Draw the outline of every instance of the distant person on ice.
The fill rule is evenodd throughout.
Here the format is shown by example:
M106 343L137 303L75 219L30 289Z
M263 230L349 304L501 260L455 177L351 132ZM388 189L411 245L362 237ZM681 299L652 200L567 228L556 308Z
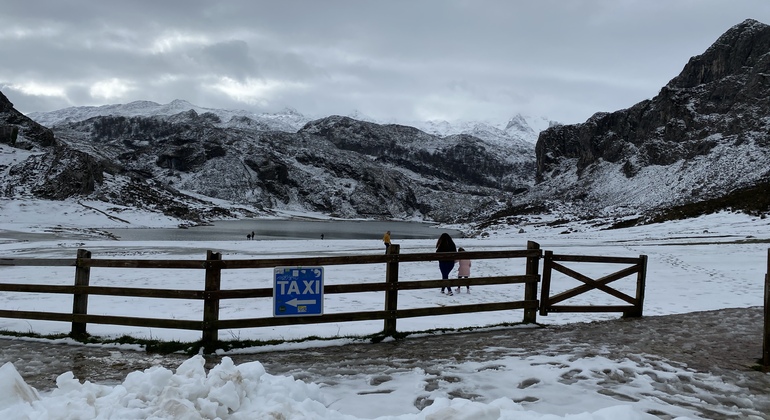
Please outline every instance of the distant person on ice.
M442 233L439 238L436 244L436 252L457 252L456 246L450 235L446 233ZM442 275L442 279L447 279L454 266L455 262L452 258L451 260L439 260L439 268ZM443 294L446 288L448 296L454 295L450 286L440 288Z
M383 236L382 240L384 244L386 249L391 245L391 232L387 230Z
M457 261L458 265L458 278L469 278L470 276L471 264L471 260L467 259L461 259ZM465 252L464 248L461 247L456 251L461 252ZM470 292L469 284L466 284L467 293L471 293ZM461 289L461 286L458 286L456 290L457 293L460 293Z

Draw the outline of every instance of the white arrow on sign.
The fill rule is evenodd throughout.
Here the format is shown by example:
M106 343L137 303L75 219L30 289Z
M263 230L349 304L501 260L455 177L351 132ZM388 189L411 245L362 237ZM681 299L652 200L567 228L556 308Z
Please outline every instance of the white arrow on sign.
M316 304L316 300L299 300L295 298L291 300L286 302L286 304L296 307L299 305L307 305Z

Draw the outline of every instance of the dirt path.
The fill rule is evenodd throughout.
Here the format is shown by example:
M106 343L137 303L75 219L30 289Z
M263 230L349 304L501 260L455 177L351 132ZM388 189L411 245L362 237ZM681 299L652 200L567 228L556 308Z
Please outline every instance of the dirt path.
M346 376L410 371L416 367L439 373L445 366L470 361L493 361L502 357L541 355L551 356L566 355L576 358L599 356L614 360L644 358L640 363L676 366L719 377L723 382L740 388L739 393L755 396L752 401L744 401L734 396L724 396L724 400L717 399L712 405L729 405L747 416L770 412L770 375L755 370L762 353L763 308L743 308L633 319L551 326L543 328L513 328L471 333L447 334L374 344L356 344L338 347L266 352L255 354L229 356L237 363L259 360L272 375L290 374L299 379L320 383L334 381ZM0 363L12 362L28 384L42 391L53 389L58 374L70 371L82 381L105 383L120 383L129 372L160 365L173 369L189 357L181 355L151 355L146 353L73 345L5 339L0 339ZM670 398L670 404L688 405L714 390L708 390L708 383L690 383L685 386L673 386L660 378L660 398ZM689 407L700 410L707 419L737 418L710 410L709 404ZM218 364L220 357L211 357L210 365ZM612 383L607 383L607 392L612 393ZM770 414L759 414L759 418L770 418Z

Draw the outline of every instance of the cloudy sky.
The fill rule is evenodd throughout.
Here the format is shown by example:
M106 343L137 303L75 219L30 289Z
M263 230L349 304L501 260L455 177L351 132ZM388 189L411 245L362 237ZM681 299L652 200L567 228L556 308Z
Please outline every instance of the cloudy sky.
M21 112L48 111L74 106L113 104L145 99L163 104L179 98L204 107L274 112L289 106L308 116L347 115L356 111L382 121L447 120L483 120L502 124L517 113L569 123L582 122L595 112L622 109L653 96L682 69L690 57L700 54L729 28L749 18L770 24L770 0L349 0L303 0L270 1L254 0L120 0L4 0L0 6L0 89Z

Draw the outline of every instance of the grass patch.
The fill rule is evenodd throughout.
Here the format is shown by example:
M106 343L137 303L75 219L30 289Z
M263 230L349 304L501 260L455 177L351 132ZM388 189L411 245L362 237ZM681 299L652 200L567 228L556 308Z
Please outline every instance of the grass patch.
M83 344L112 345L133 345L144 349L147 353L164 354L183 354L192 356L203 352L203 345L201 341L192 342L166 341L150 339L142 339L129 336L121 336L116 338L87 335L75 336L67 334L55 334L45 335L29 332L20 332L0 330L0 336L33 338L47 340L56 340L69 339ZM435 335L453 333L470 332L492 328L511 327L523 324L524 323L501 323L482 327L440 328L427 330L403 332L397 332L392 335L387 335L382 332L361 336L346 336L326 337L310 336L299 339L287 340L219 340L215 346L216 350L227 352L232 350L297 343L312 341L330 341L343 339L355 342L362 342L379 343L390 337L396 340L402 340L414 335Z

